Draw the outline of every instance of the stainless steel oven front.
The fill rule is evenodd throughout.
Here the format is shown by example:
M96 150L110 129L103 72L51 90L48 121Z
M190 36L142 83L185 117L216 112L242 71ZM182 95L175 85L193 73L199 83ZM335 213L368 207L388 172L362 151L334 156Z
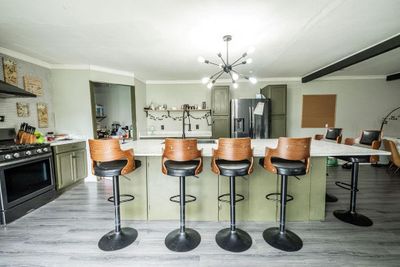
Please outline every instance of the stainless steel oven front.
M1 220L1 224L6 224L20 217L34 209L52 200L55 195L55 186L53 160L51 152L32 157L0 163L0 198Z

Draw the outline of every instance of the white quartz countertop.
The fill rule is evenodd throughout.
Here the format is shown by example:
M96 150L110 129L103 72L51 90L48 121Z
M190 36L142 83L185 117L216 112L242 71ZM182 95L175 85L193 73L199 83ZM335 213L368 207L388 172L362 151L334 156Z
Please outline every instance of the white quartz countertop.
M312 140L311 151L311 156L314 157L339 156L357 156L380 155L390 155L390 152L379 150L374 150L365 148L333 143L324 141ZM136 141L128 141L124 144L121 144L121 148L125 150L133 148L135 156L161 156L164 145L162 144L163 140L138 140ZM252 139L252 146L254 149L254 157L263 157L265 154L265 147L276 148L278 139ZM212 156L212 148L217 148L217 144L198 144L199 149L202 149L202 155L206 157Z
M86 140L82 139L72 139L68 140L62 140L49 142L51 146L55 146L69 144L81 142L86 142Z
M159 138L161 139L169 137L182 137L182 131L156 131L152 133L143 132L145 133L139 133L139 138L142 139L154 139ZM187 131L187 129L185 133L186 137L200 137L211 138L212 134L211 131Z

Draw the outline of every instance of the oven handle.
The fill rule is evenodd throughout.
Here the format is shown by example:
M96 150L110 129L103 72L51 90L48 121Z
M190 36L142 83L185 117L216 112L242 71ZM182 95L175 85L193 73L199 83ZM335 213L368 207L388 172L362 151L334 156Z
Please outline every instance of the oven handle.
M37 156L26 158L25 158L18 160L11 161L3 163L0 163L0 167L4 167L16 164L27 162L34 160L45 158L48 158L52 156L52 154L50 151L49 153L43 154L41 154Z

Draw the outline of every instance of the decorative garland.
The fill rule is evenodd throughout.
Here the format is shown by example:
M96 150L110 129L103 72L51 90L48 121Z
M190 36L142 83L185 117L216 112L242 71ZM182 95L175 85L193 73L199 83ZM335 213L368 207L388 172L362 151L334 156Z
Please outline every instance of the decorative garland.
M148 118L155 121L162 121L162 120L170 118L176 121L182 121L183 117L184 116L180 116L174 117L170 115L167 115L155 116L151 114L148 114ZM196 117L190 114L190 118L197 120L207 119L207 118L211 116L209 112L206 113L206 114L200 117ZM185 119L189 118L187 117L189 116L185 115Z

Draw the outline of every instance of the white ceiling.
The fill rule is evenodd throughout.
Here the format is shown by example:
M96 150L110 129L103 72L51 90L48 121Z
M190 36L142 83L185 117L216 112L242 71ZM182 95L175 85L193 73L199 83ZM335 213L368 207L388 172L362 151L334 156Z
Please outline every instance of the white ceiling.
M132 72L138 77L144 80L195 80L212 73L216 69L212 66L199 64L196 58L201 55L217 62L216 52L223 51L222 35L232 34L231 51L232 57L238 56L252 45L256 48L251 65L242 67L244 73L251 71L258 77L299 77L390 37L400 32L400 0L394 0L283 0L263 1L153 0L144 1L76 0L41 0L33 1L15 0L11 1L0 0L0 46L22 53L53 64L88 64ZM366 66L362 63L338 72L338 75L382 75L400 71L400 53L398 49L391 52L391 56L380 56L374 64Z

